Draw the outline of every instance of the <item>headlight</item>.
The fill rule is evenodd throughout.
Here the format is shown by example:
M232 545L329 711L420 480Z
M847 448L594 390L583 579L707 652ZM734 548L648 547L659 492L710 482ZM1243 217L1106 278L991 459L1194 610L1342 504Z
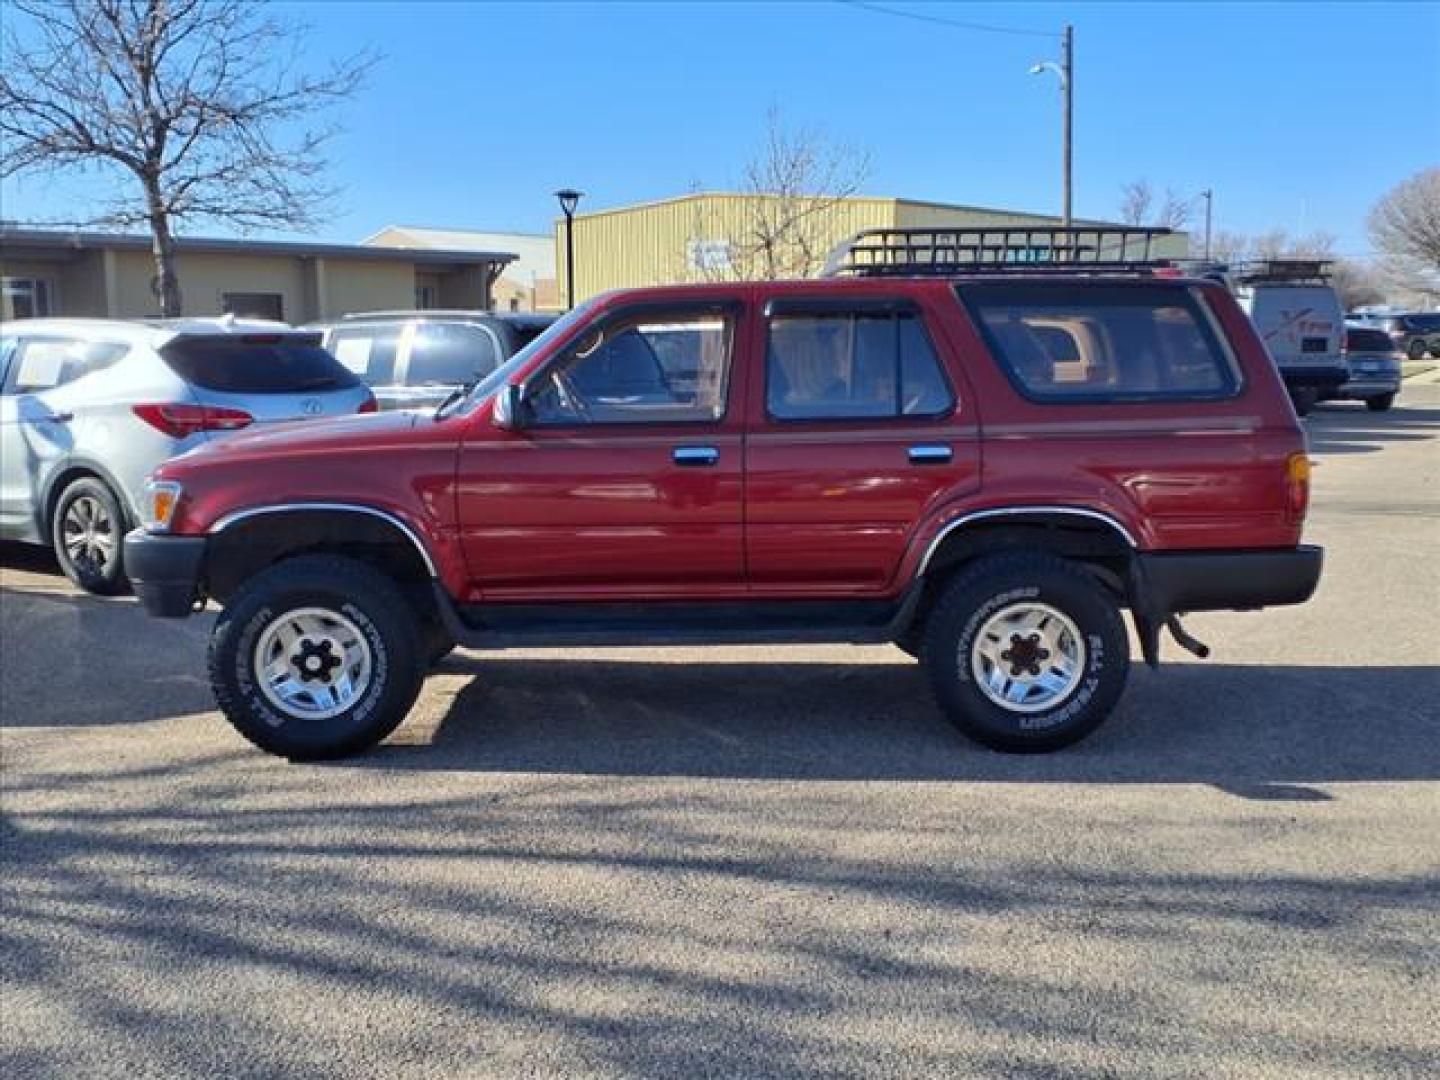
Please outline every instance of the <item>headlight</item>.
M148 480L144 490L144 526L147 531L156 532L168 531L182 492L182 487L178 482Z

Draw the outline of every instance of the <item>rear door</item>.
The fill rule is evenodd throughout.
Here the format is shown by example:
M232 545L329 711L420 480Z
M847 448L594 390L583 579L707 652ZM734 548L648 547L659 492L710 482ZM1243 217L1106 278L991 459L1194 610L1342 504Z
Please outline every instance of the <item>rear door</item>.
M188 384L199 405L243 412L258 424L355 414L372 396L360 379L322 347L320 334L260 334L187 335L174 339L159 350L168 367Z
M966 399L959 370L947 364L936 316L903 295L839 299L828 297L784 296L771 300L760 316L763 373L752 391L746 458L746 552L751 592L757 595L815 596L889 592L913 529L942 502L980 483L975 403Z

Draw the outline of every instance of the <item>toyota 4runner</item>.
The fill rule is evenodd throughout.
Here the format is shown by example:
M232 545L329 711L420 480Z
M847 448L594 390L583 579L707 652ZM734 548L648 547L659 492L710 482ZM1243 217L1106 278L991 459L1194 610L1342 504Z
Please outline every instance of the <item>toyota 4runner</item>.
M1318 584L1321 550L1300 544L1309 480L1305 444L1283 384L1250 322L1221 282L1184 279L1146 256L1154 229L1048 231L869 231L844 246L822 280L644 288L603 295L576 309L482 382L432 412L397 412L234 436L164 464L149 483L148 522L126 538L126 562L139 597L153 615L184 616L212 598L223 605L210 638L209 674L220 709L252 743L293 759L345 756L379 742L406 717L429 666L455 648L892 642L922 661L941 708L966 734L998 750L1047 751L1081 739L1109 714L1125 684L1131 651L1122 611L1129 611L1144 660L1157 663L1162 629L1191 652L1206 653L1179 625L1183 612L1303 603Z

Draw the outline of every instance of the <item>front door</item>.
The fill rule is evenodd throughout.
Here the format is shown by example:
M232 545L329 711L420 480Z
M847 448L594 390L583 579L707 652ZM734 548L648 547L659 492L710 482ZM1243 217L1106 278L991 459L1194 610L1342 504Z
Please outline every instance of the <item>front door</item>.
M752 591L757 596L887 595L914 529L944 501L978 486L980 464L974 403L964 400L962 374L946 366L922 309L904 298L875 297L847 299L790 297L773 299L764 312L764 371L761 385L752 386L747 461L747 558Z
M737 304L696 301L618 308L588 327L528 380L516 431L478 426L461 451L457 512L471 584L468 600L534 602L586 600L637 601L696 596L737 597L744 594L742 364L739 360L742 308Z

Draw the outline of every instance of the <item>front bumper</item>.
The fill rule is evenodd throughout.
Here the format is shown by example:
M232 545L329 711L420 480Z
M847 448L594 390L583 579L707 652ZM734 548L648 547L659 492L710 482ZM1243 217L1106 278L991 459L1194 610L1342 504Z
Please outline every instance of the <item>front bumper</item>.
M1302 544L1294 548L1241 551L1142 553L1137 558L1149 611L1162 615L1213 610L1246 610L1303 603L1312 596L1318 584L1323 562L1323 548Z
M204 537L174 536L150 533L138 528L124 538L124 566L135 593L150 615L162 617L184 617L191 613L201 592L202 574L207 541Z

